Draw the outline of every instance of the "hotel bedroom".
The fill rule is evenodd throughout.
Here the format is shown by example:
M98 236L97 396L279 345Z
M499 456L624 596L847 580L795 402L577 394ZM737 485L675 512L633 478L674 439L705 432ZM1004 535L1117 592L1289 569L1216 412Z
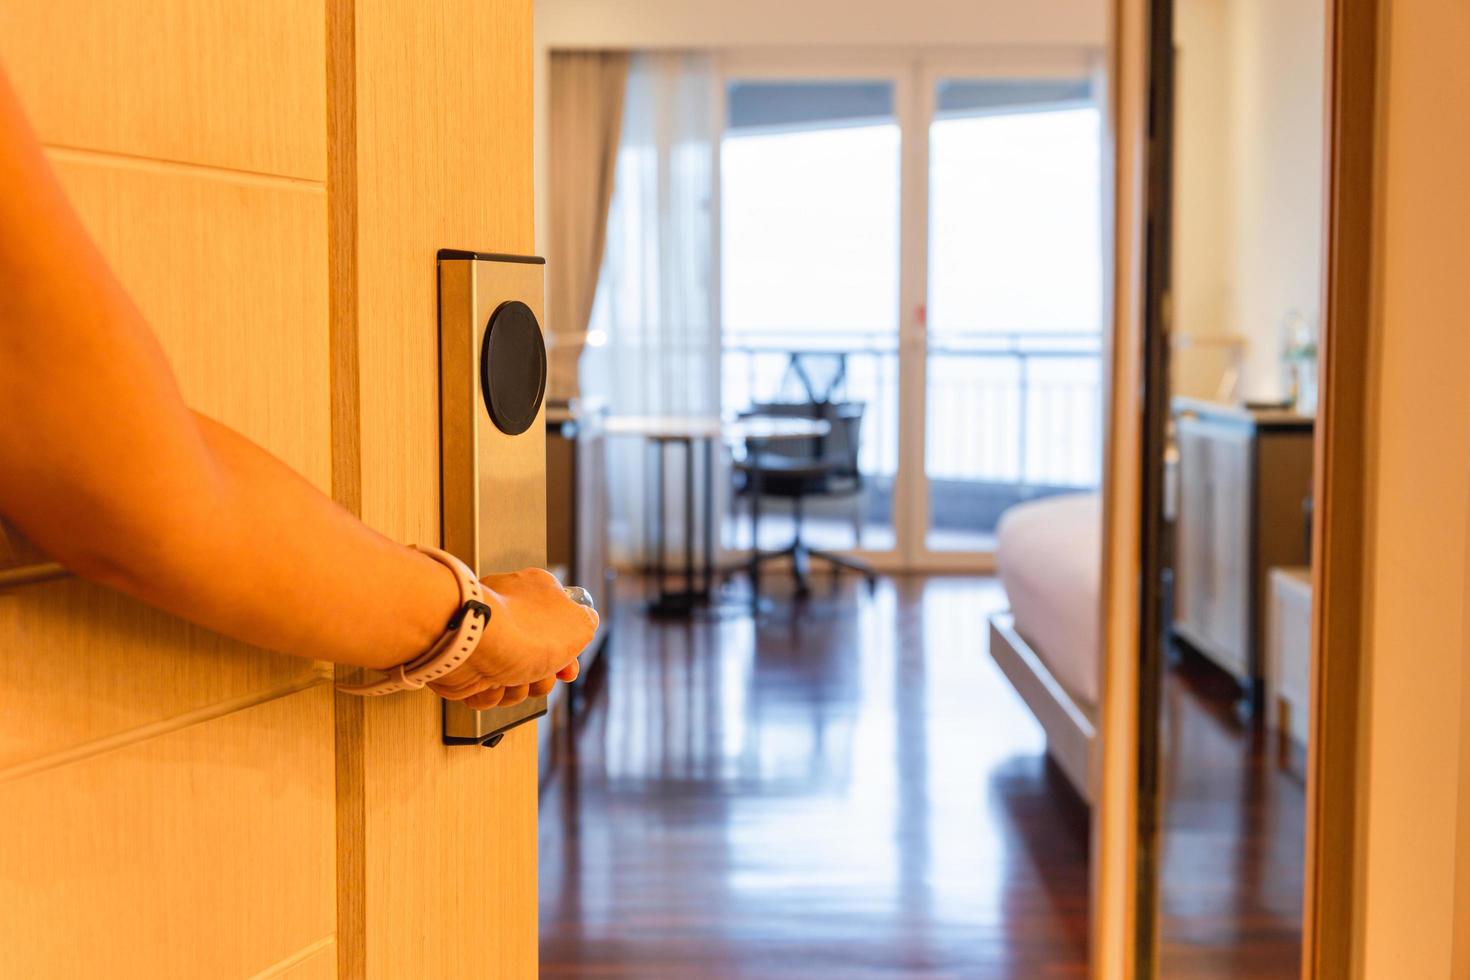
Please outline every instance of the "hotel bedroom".
M1161 963L1166 975L1223 968L1252 975L1295 975L1300 949L1311 582L1309 565L1317 341L1322 283L1323 57L1325 34L1322 5L1305 0L1174 0L1169 282L1164 301L1168 369L1161 509L1153 516L1161 561L1145 592L1158 611L1163 665L1160 688L1143 699L1158 706L1158 743L1141 747L1142 760L1159 772ZM1017 505L1002 515L997 532L997 563L1010 608L990 618L990 653L1047 733L1048 752L1080 796L1091 801L1099 785L1098 725L1101 510L1097 493L1060 495Z
M869 645L898 635L891 657L944 666L952 696L983 708L952 715L927 687L913 695L924 726L971 753L902 762L956 787L929 804L970 820L974 805L1001 814L999 834L967 832L944 876L1004 853L1004 887L1046 891L1056 944L1038 962L1067 962L1071 915L1086 908L1090 808L1099 784L1100 479L1103 465L1105 226L1101 23L1078 20L1068 41L990 34L939 46L943 8L901 21L910 35L883 43L881 25L791 13L791 30L823 41L810 51L774 42L770 23L733 11L698 27L670 15L614 23L584 4L543 4L543 146L578 146L596 132L610 183L577 206L606 208L603 255L558 255L556 228L580 227L557 152L542 152L549 251L556 267L599 266L579 287L586 327L553 345L552 396L566 395L574 433L601 431L607 462L603 546L629 614L614 616L612 650L708 648L734 673L778 690L819 668L850 680L812 692L816 737L756 716L701 719L669 705L671 732L734 725L759 743L764 724L780 750L833 777L832 793L857 792L877 770L841 761L892 680L856 679ZM1166 492L1156 522L1167 553L1149 594L1160 609L1168 664L1157 692L1162 736L1148 751L1163 774L1160 890L1165 965L1288 973L1300 952L1310 496L1315 337L1319 315L1324 23L1315 0L1175 0L1169 442L1157 460ZM590 710L628 752L648 739L643 654L613 653L602 707ZM552 849L544 863L549 917L579 888L572 856ZM752 418L791 416L824 432L785 440L753 435ZM750 631L723 624L675 635L708 601L722 618L746 609ZM810 450L841 457L830 481L790 475ZM689 748L672 733L647 766L656 785ZM722 681L690 670L697 697L739 708ZM547 736L543 767L554 774L576 757ZM854 565L879 576L856 590L836 574ZM583 809L612 786L587 769ZM864 643L832 646L850 615ZM697 765L735 766L719 747ZM971 901L972 935L992 925ZM976 637L958 653L941 637ZM548 803L571 791L550 778Z
M0 526L0 814L0 977L317 977L958 978L1470 978L1470 237L1470 3L1460 0L343 0L216 4L187 0L0 0Z

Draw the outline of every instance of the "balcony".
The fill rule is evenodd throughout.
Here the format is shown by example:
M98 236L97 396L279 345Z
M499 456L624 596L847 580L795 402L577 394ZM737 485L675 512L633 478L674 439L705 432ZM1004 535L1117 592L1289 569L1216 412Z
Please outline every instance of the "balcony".
M926 361L923 479L914 481L915 493L928 500L927 550L989 552L1000 513L1017 502L1098 485L1101 455L1101 388L1100 343L1098 333L952 332L930 335ZM864 403L865 411L859 460L868 488L860 501L813 502L808 508L807 535L822 547L886 551L895 548L895 509L904 435L900 428L900 350L894 334L833 331L727 332L722 361L724 410L735 413L755 402L807 400L806 388L791 370L793 354L818 356L802 360L826 375L813 381L819 389L833 387L832 399ZM778 519L762 520L762 546L778 546L790 537L790 525ZM748 520L737 520L725 540L741 548L750 546Z

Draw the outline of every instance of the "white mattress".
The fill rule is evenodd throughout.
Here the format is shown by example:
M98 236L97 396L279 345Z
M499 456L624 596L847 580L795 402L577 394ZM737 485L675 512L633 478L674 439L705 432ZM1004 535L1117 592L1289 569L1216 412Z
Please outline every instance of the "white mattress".
M1055 678L1079 701L1094 707L1098 698L1099 616L1099 586L1101 570L1101 519L1099 494L1081 493L1051 497L1014 506L1002 515L997 530L997 564L1017 630L1045 662Z

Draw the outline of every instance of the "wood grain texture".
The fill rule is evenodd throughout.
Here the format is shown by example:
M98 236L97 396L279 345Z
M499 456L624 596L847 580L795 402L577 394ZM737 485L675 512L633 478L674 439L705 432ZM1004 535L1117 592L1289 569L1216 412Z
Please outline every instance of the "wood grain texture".
M1456 934L1470 929L1455 889L1460 773L1457 738L1463 706L1466 549L1470 539L1470 384L1470 330L1464 329L1464 311L1470 308L1470 241L1464 231L1470 224L1470 113L1441 111L1440 92L1470 92L1470 6L1460 0L1383 3L1378 66L1377 200L1371 241L1372 352L1368 396L1366 626L1369 644L1358 734L1367 749L1356 788L1366 805L1359 837L1362 917L1352 935L1362 944L1361 974L1369 978L1449 976Z
M1044 736L985 653L986 617L1005 608L1005 593L995 578L900 576L870 590L851 577L830 584L823 576L806 602L793 603L789 577L773 578L774 610L758 619L653 620L643 610L653 583L621 580L618 602L604 606L616 648L585 677L590 695L542 797L542 977L582 980L1082 980L1088 976L1088 811L1064 776L1047 758Z
M530 0L436 0L422 4L363 2L333 15L329 73L333 85L333 309L355 315L355 324L338 323L333 340L334 369L345 378L355 359L357 391L341 393L333 426L338 460L352 454L351 439L358 439L358 485L333 488L339 500L358 502L363 519L401 541L439 540L439 454L436 251L446 247L524 253L532 249L532 45ZM347 818L339 836L345 877L361 876L361 900L345 895L338 914L362 915L363 923L341 922L338 964L342 976L534 976L536 955L535 866L536 768L534 731L518 731L493 750L442 747L438 700L426 695L394 697L364 705L360 733L339 729L338 740L360 738L360 756L348 766L341 801ZM544 561L544 522L523 520L507 525L490 567L515 554L522 560ZM529 478L506 471L495 478Z
M324 488L330 480L326 305L325 197L320 188L289 186L206 171L91 155L53 152L53 161L84 220L164 344L186 397L195 407L241 430ZM15 721L0 731L0 769L259 691L277 690L316 671L310 662L254 650L84 583L67 581L0 597L0 642L9 655L0 684ZM95 668L96 686L81 695L49 684L52 668L44 653L84 659Z
M256 692L279 690L314 677L319 671L313 662L254 650L203 629L182 622L124 596L78 580L67 580L0 595L0 653L7 667L0 674L0 703L7 705L0 733L0 778L12 767L38 765L58 754ZM84 690L55 684L54 658L63 655L88 666Z
M320 188L288 186L209 171L55 151L52 159L83 219L158 334L190 404L251 436L323 488L330 480L326 313L325 197ZM15 721L0 732L0 767L10 767L255 692L275 690L309 676L317 669L309 662L254 650L84 583L65 582L0 597L0 635L10 656L0 684ZM52 667L40 653L86 659L95 669L96 686L80 696L49 683Z
M328 379L326 196L320 186L287 184L149 162L55 151L50 154L71 198L98 243L163 344L187 401L195 408L243 432L324 489L330 485L330 413Z
M8 846L0 848L0 976L130 977L248 977L332 933L333 780L331 750L331 691L320 686L75 764L0 784L0 812L6 813Z
M496 749L441 746L440 706L432 695L417 695L369 706L366 737L367 969L368 977L532 977L536 976L537 774L535 727L514 728Z
M1142 505L1141 467L1144 268L1144 186L1148 85L1148 0L1114 0L1110 25L1105 164L1111 266L1105 279L1112 332L1107 346L1105 443L1103 484L1102 669L1099 721L1100 783L1092 813L1092 976L1101 980L1133 980L1135 973L1138 727L1139 581Z
M0 56L44 143L316 180L325 179L324 18L319 7L294 0L259 0L249 3L215 3L193 0L70 0L6 0L0 4Z
M87 584L70 580L0 597L0 700L7 706L0 732L0 807L9 823L0 854L0 972L6 976L325 976L334 973L332 698L320 666L244 647ZM319 9L285 0L229 5L182 0L65 0L46 4L0 1L0 54L81 217L158 335L190 403L264 445L322 488L330 485L325 162L324 20ZM68 691L54 685L56 656L88 668Z
M1274 735L1237 715L1238 688L1230 676L1190 651L1162 672L1160 708L1168 735L1160 744L1161 796L1158 978L1197 980L1284 980L1296 977L1300 961L1304 791L1298 756Z
M357 225L362 454L363 516L370 523L407 540L430 540L438 535L438 436L436 251L444 247L527 254L533 247L531 164L531 8L529 0L440 0L417 4L360 4L356 13L357 183L360 190Z
M1462 670L1459 764L1458 811L1455 851L1456 857L1451 976L1470 976L1470 670ZM1461 634L1462 664L1470 662L1470 541L1467 541L1467 560L1465 572L1465 586L1464 621Z
M1314 472L1312 649L1311 653L1302 975L1307 978L1351 977L1360 956L1364 882L1360 859L1361 835L1366 813L1363 696L1368 649L1365 568L1369 558L1367 477L1371 455L1367 397L1373 346L1373 273L1374 179L1377 130L1379 0L1332 0L1328 7L1326 48L1326 184L1323 320L1320 360L1320 395Z
M326 0L327 39L328 215L332 485L332 498L355 515L361 516L361 440L357 218L359 205L357 185L356 0ZM338 976L355 979L366 977L366 874L364 734L365 705L362 698L336 694L335 754L336 770L336 896L337 942L333 967Z
M618 648L584 677L591 687L542 797L542 976L552 978L835 980L882 978L1053 980L1087 974L1087 810L1046 755L1040 732L981 649L982 621L1005 607L1005 595L996 579L905 576L868 592L851 580L817 592L799 611L779 595L774 613L753 623L650 620L643 611L648 582L623 581L619 601L605 608ZM1192 656L1165 673L1163 701L1173 735L1162 747L1169 786L1165 824L1172 846L1163 884L1171 913L1163 978L1290 977L1296 961L1303 791L1298 772L1283 768L1276 744L1233 714L1237 691L1224 674Z
M332 401L332 496L354 515L361 515L360 372L358 321L357 155L356 40L356 0L327 0L327 50L328 203L330 385Z
M282 961L254 975L250 980L326 980L337 977L335 937L328 936L294 953Z

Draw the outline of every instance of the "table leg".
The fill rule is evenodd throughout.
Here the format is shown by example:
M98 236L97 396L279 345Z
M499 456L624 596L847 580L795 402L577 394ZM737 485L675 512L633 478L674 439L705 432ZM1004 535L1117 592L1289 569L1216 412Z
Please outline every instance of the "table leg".
M694 483L694 438L683 440L685 460L685 499L684 503L685 531L685 601L692 605L696 599L695 580L695 511L696 497Z
M752 609L759 609L760 546L759 531L762 485L760 468L757 464L749 467L749 490L751 497L751 529L752 537L749 569Z
M708 439L703 441L704 453L705 506L704 535L704 590L707 596L714 596L714 543L715 497L713 457L715 439Z
M654 508L655 530L655 574L657 591L661 600L666 594L665 582L666 572L665 545L665 455L666 443L662 440L652 440L655 456L656 503Z

